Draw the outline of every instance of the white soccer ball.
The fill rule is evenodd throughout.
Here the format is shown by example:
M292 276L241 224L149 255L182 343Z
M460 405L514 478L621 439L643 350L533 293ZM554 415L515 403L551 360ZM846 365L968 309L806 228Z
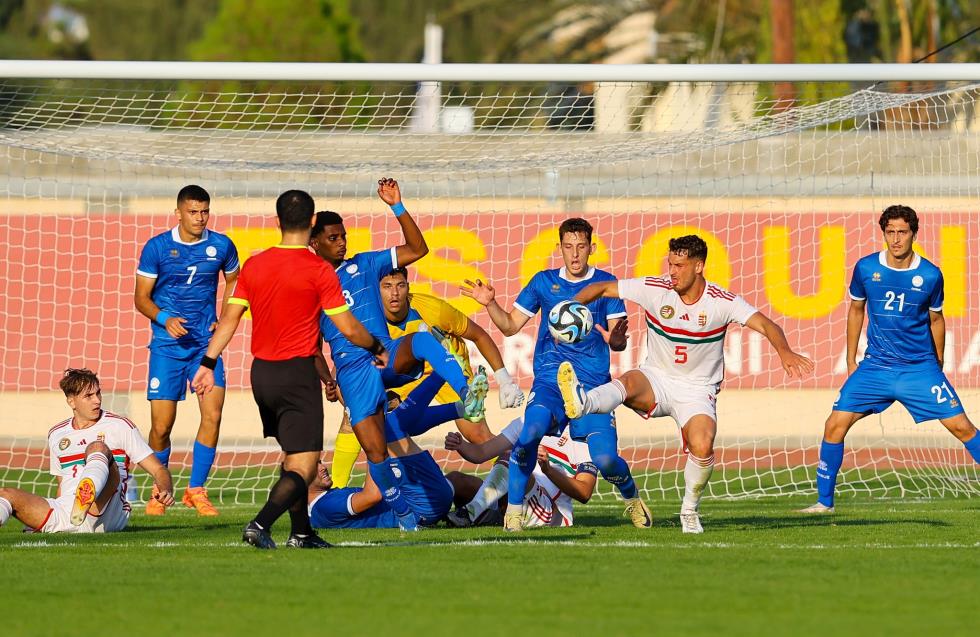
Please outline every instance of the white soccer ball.
M589 309L584 305L572 300L566 300L555 305L548 314L548 328L553 337L562 342L572 344L577 343L584 339L593 328L593 317Z

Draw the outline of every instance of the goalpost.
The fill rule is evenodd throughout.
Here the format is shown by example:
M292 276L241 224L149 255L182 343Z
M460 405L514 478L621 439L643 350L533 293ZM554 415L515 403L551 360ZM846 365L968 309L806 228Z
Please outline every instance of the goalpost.
M353 252L398 244L398 227L374 193L378 177L395 176L432 252L409 270L413 290L447 297L493 334L508 367L526 390L530 385L533 322L506 341L458 287L463 278L491 280L506 307L534 272L557 265L557 225L568 216L583 216L596 228L594 264L621 277L661 274L669 237L697 231L709 243L707 277L743 296L783 326L792 345L816 360L816 373L802 382L787 380L769 346L751 331L732 328L726 340L727 378L719 400L718 461L709 496L734 497L811 493L822 424L847 373L843 363L847 281L856 259L881 247L876 215L890 203L910 204L923 217L917 248L943 268L946 283L947 371L975 421L980 405L980 209L980 65L648 65L376 65L0 61L0 347L0 485L48 490L46 429L69 415L56 383L64 367L90 366L101 376L107 409L128 415L147 433L150 411L145 398L149 327L131 303L137 257L146 240L172 226L175 193L185 184L198 183L212 194L212 228L232 236L243 259L277 241L273 202L282 189L301 188L345 217ZM916 426L900 407L856 424L850 436L838 490L846 495L938 497L980 495L980 474L960 444L935 421ZM248 321L226 353L229 388L211 491L222 503L262 501L278 466L277 446L264 441L247 384ZM647 498L680 498L683 457L676 428L668 419L645 421L621 407L617 415L620 446ZM171 465L179 489L186 485L198 415L192 398L179 406ZM630 347L613 358L613 375L643 360L644 332L637 307L630 307ZM440 451L444 427L421 440L448 469L466 464ZM491 395L488 420L495 433L521 412L500 410ZM328 405L325 446L332 449L340 409Z

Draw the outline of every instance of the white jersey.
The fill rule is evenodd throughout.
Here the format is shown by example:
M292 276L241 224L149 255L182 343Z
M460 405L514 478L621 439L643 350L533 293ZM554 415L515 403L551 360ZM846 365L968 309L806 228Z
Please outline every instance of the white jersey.
M526 512L524 523L525 527L560 526L573 526L573 499L558 488L541 470L536 460L533 472L534 484L525 496L524 503ZM591 460L588 445L584 442L571 440L566 434L561 437L545 436L540 444L547 452L551 466L573 478L576 474L586 472L597 476L598 470ZM523 424L523 419L516 419L500 433L512 443L516 443Z
M643 307L648 330L647 343L647 365L662 370L668 376L696 384L719 387L724 377L724 341L728 325L733 322L744 325L757 310L740 297L708 281L700 298L692 304L685 304L673 288L669 278L646 277L619 281L618 287L620 297L637 303Z
M126 498L126 491L132 465L140 462L153 453L134 424L126 418L103 410L100 418L95 424L83 429L74 429L72 418L58 424L48 431L48 448L50 459L50 474L61 478L61 495L73 493L76 487L85 463L85 450L88 445L96 441L102 441L110 448L120 474L120 483L118 491L124 502Z

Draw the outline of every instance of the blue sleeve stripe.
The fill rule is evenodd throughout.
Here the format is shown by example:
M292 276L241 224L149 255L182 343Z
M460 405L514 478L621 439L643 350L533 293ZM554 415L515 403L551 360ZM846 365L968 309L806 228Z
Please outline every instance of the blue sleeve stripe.
M152 273L137 269L136 273L140 276L153 279L157 278L159 276L155 273Z
M533 317L536 313L530 311L519 304L520 303L514 302L513 307L529 317Z

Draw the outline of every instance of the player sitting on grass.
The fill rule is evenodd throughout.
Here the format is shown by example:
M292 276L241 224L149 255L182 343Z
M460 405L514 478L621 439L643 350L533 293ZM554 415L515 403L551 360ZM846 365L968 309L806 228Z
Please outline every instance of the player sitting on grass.
M943 275L938 267L913 252L913 244L919 228L917 213L908 206L894 205L885 209L878 220L886 245L885 250L864 257L856 264L849 289L850 301L846 332L848 377L826 421L817 470L818 502L800 512L817 514L833 512L836 479L843 460L845 435L857 421L873 413L879 413L898 400L909 411L917 424L935 418L962 443L975 462L980 464L980 434L965 413L960 399L943 371L945 332ZM866 307L868 316L866 355L859 365L856 360L859 339Z
M416 435L458 417L462 406L458 403L429 407L430 402L444 382L440 376L430 375L403 402L399 402L397 395L390 394L389 411L385 417L385 436L392 470L398 478L402 494L421 526L432 526L444 517L452 505L453 493L452 487L429 452L418 447L408 430ZM316 528L399 528L399 520L392 509L383 499L382 494L369 472L366 477L364 488L345 487L335 488L326 467L321 464L317 479L310 485L308 496L311 524Z
M522 527L569 526L573 525L573 501L587 503L594 492L597 482L598 469L590 459L588 444L570 439L567 430L561 437L549 436L543 437L537 451L537 462L524 497L525 516L522 522ZM485 479L455 471L446 475L455 490L456 510L447 515L450 524L457 527L480 526L500 526L507 503L507 466L506 455L517 441L523 426L523 418L517 418L493 439L481 444L468 443L456 432L447 433L445 448L456 452L470 463L479 464L500 456Z
M68 369L59 384L73 413L73 417L60 423L47 432L51 474L58 480L58 495L54 498L46 498L15 488L0 488L0 527L13 516L29 527L41 532L102 533L122 530L128 523L130 508L126 495L130 465L136 463L154 478L154 495L164 506L173 504L171 476L167 468L160 463L133 423L127 419L102 410L100 385L97 376L89 369Z
M534 380L525 410L524 426L512 451L509 465L508 510L504 520L504 528L509 531L520 531L524 517L523 496L535 465L540 440L546 435L554 435L569 425L572 439L587 441L592 459L604 478L618 489L626 503L626 511L635 527L647 528L653 525L649 510L640 498L627 463L619 454L614 418L609 412L569 420L566 416L555 376L561 361L571 358L581 362L584 381L591 387L610 381L610 349L621 352L626 346L626 312L623 302L615 299L597 299L588 303L596 328L576 344L559 343L550 333L546 317L555 305L570 298L594 281L616 281L613 275L589 265L589 259L597 247L592 241L593 228L585 219L573 218L564 221L558 228L560 254L564 264L561 268L541 271L534 275L517 297L509 313L495 301L495 288L487 282L466 280L461 292L485 306L491 319L506 337L515 334L540 310L542 317L537 331L534 353Z
M578 293L574 299L584 304L599 298L627 299L637 303L644 309L648 329L646 362L636 369L628 371L615 380L591 389L580 384L571 361L562 362L556 374L569 419L597 413L610 413L622 403L646 417L671 416L680 428L685 450L688 456L684 472L686 489L679 514L683 533L703 533L698 511L701 498L714 467L713 445L717 431L716 398L724 376L724 338L729 324L735 322L765 335L779 356L783 367L791 377L807 374L814 368L811 360L791 350L781 328L738 296L706 281L703 274L707 253L707 244L696 234L669 239L668 277L650 277L594 283Z

